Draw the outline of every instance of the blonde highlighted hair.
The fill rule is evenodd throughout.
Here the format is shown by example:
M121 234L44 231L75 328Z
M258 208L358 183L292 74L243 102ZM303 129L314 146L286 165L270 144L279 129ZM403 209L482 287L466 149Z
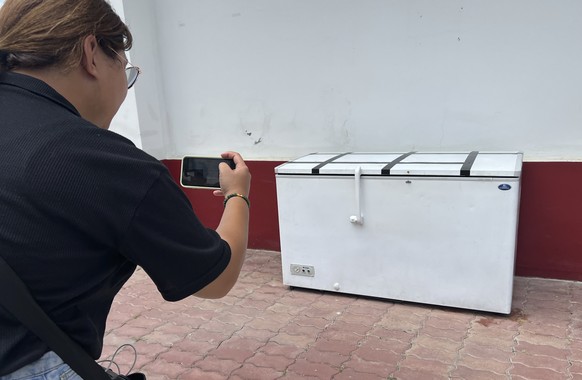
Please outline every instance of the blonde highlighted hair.
M83 41L87 36L94 35L106 54L114 57L115 51L130 50L132 43L132 35L127 27L106 0L6 0L0 11L0 71L8 71L19 68L32 69L40 69L55 66L66 72L72 69L81 62L83 50Z

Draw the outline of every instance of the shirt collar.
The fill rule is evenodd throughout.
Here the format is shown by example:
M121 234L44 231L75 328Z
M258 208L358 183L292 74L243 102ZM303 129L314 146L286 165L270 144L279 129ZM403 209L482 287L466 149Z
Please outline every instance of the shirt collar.
M46 83L36 78L23 74L11 72L0 72L0 85L8 85L20 88L47 99L63 107L78 116L80 115L76 108L64 97Z

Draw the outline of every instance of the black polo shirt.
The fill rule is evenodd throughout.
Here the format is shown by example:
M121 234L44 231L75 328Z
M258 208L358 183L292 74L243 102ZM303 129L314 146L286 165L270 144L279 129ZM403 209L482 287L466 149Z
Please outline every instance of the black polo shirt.
M96 359L100 356L107 317L113 298L138 265L144 268L166 300L177 301L196 292L216 278L229 263L230 247L215 232L202 226L181 189L174 182L165 166L116 133L101 129L81 118L74 106L44 82L25 75L5 72L0 74L0 254L22 279L41 306L57 324ZM49 348L0 307L0 376L9 373L41 357Z

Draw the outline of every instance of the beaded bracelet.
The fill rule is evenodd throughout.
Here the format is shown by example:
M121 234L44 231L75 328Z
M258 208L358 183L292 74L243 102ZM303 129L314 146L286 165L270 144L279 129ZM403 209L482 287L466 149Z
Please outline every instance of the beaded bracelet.
M224 201L223 204L225 208L227 203L231 198L235 197L239 197L243 199L247 204L247 205L250 209L250 202L248 198L244 195L237 193L233 193L226 196Z

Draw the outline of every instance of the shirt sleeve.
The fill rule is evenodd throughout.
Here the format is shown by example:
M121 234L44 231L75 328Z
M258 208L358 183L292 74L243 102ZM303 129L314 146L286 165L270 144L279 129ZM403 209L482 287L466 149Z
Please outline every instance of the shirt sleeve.
M121 247L121 253L134 263L142 267L153 280L165 300L177 301L189 296L201 289L219 276L228 265L231 255L230 246L214 231L204 227L193 212L190 202L166 170L153 184L137 208Z

